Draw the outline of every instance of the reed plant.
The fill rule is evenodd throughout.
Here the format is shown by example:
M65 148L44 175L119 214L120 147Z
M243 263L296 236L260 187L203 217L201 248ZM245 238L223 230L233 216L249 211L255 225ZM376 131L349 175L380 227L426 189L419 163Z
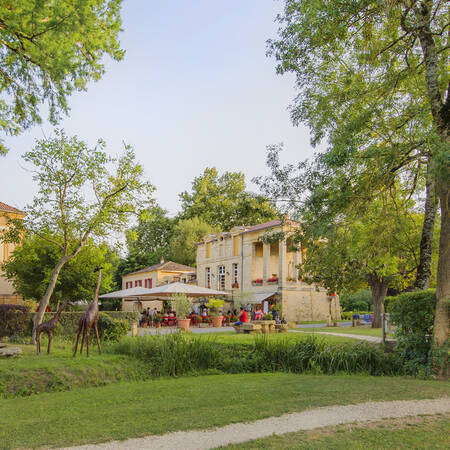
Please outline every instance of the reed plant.
M400 359L396 353L385 353L381 347L366 343L333 345L315 337L309 337L294 341L287 339L272 339L266 335L255 337L253 344L242 346L217 341L213 338L193 337L176 333L164 336L150 336L126 339L109 347L109 351L130 356L145 361L153 376L176 376L213 370L226 373L267 372L319 373L328 374L339 373L381 375L403 375L404 369Z

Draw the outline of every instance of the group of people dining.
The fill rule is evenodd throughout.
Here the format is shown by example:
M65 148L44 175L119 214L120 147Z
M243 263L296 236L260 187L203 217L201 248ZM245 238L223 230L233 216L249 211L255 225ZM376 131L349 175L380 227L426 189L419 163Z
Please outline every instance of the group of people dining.
M268 318L279 321L278 313L275 309L271 310L269 314L263 312L261 305L256 305L252 307L250 305L245 308L241 306L239 310L235 308L221 313L222 317L222 326L240 325L250 320L253 321L263 320ZM139 318L139 327L166 326L177 326L177 316L176 312L166 307L161 312L155 308L146 307L141 311ZM211 322L210 317L210 313L208 309L205 305L194 305L192 310L188 316L191 320L191 326L200 326L200 324L207 324Z

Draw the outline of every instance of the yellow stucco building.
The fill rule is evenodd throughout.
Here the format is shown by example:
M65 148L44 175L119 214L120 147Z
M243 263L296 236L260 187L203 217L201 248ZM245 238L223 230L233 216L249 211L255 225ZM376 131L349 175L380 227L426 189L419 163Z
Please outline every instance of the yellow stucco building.
M23 301L22 297L16 294L12 285L4 276L4 275L0 268L0 304L22 304ZM0 201L0 230L4 230L7 229L9 220L18 218L22 219L25 215L23 212ZM12 253L16 245L0 241L0 264L8 260Z
M227 291L231 298L237 298L242 303L250 302L252 303L275 302L282 306L282 315L289 321L323 320L328 318L331 309L332 318L340 319L340 308L338 296L330 297L324 288L309 285L298 280L298 272L296 266L301 263L304 253L301 248L293 247L290 237L300 225L290 220L275 220L266 223L245 227L235 227L228 232L207 235L202 242L197 245L197 281L200 286ZM268 234L274 234L283 232L283 238L266 243L261 239Z
M161 261L160 263L128 274L122 277L122 289L127 289L137 287L141 287L150 289L161 285L173 282L182 282L192 284L196 284L196 269L192 267L170 261L165 262ZM148 307L161 309L161 303L153 301L132 301L122 299L122 311L130 311L141 310Z

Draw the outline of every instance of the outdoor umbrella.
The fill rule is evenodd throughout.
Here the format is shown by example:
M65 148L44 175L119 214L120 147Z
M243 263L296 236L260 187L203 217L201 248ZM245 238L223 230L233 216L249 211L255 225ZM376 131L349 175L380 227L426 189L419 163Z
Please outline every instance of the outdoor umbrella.
M148 289L140 287L135 287L133 288L125 289L117 291L112 292L107 294L100 295L99 298L122 298L139 297L146 296L150 291L151 293L151 289Z
M228 295L228 293L224 291L220 291L179 282L175 282L156 287L151 289L146 290L145 297L171 297L177 294L185 294L189 297L223 296Z

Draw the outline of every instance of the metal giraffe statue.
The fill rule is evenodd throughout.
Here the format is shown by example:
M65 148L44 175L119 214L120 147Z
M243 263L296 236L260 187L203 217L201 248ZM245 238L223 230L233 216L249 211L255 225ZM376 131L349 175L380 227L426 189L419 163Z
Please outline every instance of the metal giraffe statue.
M42 332L47 333L48 337L48 344L47 353L50 354L51 343L52 341L54 328L55 328L58 321L62 312L69 302L70 301L65 301L61 306L54 316L49 320L40 324L36 328L36 338L37 354L40 354L40 348L41 350L40 341L40 336Z
M98 299L101 281L101 273L102 267L98 267L93 271L98 273L98 279L93 301L79 321L79 325L78 330L74 352L73 356L76 356L79 339L81 332L82 334L82 338L80 350L80 354L82 354L83 346L85 340L86 342L86 355L89 356L89 342L90 332L93 325L95 332L99 353L101 355L101 347L98 330L99 307L98 303Z

